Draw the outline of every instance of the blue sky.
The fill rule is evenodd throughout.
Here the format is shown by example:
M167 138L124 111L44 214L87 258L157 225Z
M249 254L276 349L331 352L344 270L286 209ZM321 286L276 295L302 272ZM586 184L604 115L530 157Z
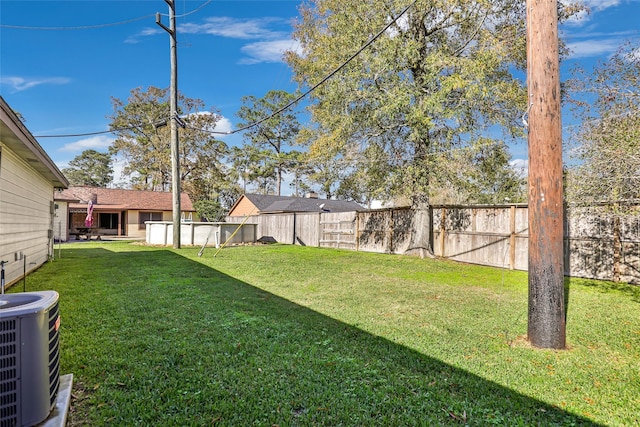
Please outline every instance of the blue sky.
M30 131L35 135L79 134L107 130L109 121L106 116L112 113L111 96L126 101L132 88L154 86L164 88L170 85L169 35L155 24L155 12L163 13L163 22L168 26L168 7L164 0L97 1L31 0L1 0L0 8L0 93L13 109L22 114ZM295 90L290 70L281 60L282 50L296 48L297 44L291 37L291 21L298 16L299 0L176 0L178 35L178 88L185 96L203 99L208 108L216 108L225 117L220 130L231 129L237 121L236 114L242 96L251 95L261 97L272 89ZM626 40L640 46L640 0L586 0L591 12L561 27L561 32L574 53L563 65L563 79L569 77L565 70L577 63L589 68L598 59L605 60ZM56 138L37 138L40 144L61 169L84 149L91 148L105 152L113 137L107 134L88 137ZM526 159L526 143L512 147L513 159ZM241 135L224 137L230 145L241 144Z

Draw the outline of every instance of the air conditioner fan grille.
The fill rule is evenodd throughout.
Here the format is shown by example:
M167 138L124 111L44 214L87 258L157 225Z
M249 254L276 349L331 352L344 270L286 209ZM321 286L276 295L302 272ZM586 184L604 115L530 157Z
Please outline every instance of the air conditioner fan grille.
M16 425L18 421L18 389L17 384L18 380L17 375L17 325L15 319L6 320L0 321L0 427L11 427Z

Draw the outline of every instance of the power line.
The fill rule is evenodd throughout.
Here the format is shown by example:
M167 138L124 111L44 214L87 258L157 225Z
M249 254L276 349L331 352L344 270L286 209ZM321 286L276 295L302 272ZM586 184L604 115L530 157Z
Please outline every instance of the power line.
M212 134L225 135L232 135L241 132L259 125L283 112L299 102L310 94L340 71L372 44L405 14L418 0L415 0L407 6L381 30L370 39L346 60L340 65L313 86L283 107L268 115L250 124L235 130L223 132L219 131L190 127L191 129L198 130ZM137 127L133 127L97 132L78 134L56 135L48 135L34 136L38 138L77 137L98 135L117 132L121 130L128 130ZM198 11L212 0L209 0L198 8L188 14Z
M197 12L204 8L207 5L213 1L211 0L207 0L207 1L195 9L189 12L184 13L184 14L174 16L177 18L182 18L188 16ZM165 16L169 16L167 15L165 14Z
M129 24L130 23L157 16L155 13L126 20L109 23L89 25L81 26L59 27L24 26L20 25L0 24L0 28L47 31L69 31L80 30L95 29ZM207 0L207 1L191 11L180 15L176 15L176 18L180 18L185 17L197 12L213 1L211 0ZM160 14L163 16L168 16L168 14Z
M27 30L55 31L66 31L81 30L94 29L128 24L134 22L152 17L155 17L155 13L123 21L109 23L90 25L81 26L61 27L49 27L27 26L0 24L0 28L18 29Z
M345 61L335 69L308 90L286 105L271 114L256 121L255 122L232 131L225 132L209 131L209 133L216 134L231 135L254 127L278 115L292 106L296 104L310 94L340 71L368 47L372 44L383 34L415 4L418 0L415 0L403 9L401 13L394 18L381 30L361 47Z
M80 137L100 135L105 134L116 133L122 131L130 130L140 128L143 126L139 125L135 125L133 126L118 128L110 130L93 132L72 134L41 135L34 135L34 138L55 138L76 137ZM162 120L154 123L150 123L148 124L155 127L159 127L162 125L166 125L166 120Z

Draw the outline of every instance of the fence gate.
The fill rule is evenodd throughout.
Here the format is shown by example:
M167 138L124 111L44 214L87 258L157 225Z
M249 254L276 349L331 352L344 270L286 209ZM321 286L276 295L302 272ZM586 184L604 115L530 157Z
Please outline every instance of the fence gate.
M335 248L341 248L355 250L356 246L355 219L350 220L321 220L319 224L321 233L320 243L320 247Z

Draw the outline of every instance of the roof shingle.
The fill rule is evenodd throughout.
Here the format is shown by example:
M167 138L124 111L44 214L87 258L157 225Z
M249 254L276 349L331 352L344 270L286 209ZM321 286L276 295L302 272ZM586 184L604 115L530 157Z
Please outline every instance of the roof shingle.
M173 208L172 193L168 192L161 192L121 189L116 189L82 186L68 188L61 191L56 191L54 199L59 200L76 200L80 203L71 203L69 208L80 207L85 207L89 200L94 201L94 209L107 208L127 210L154 210L171 211ZM181 211L195 211L190 198L186 193L181 193Z
M245 194L244 196L250 200L258 209L262 213L293 212L348 212L365 210L362 206L355 202L349 201L309 198L304 198L288 196L259 195L257 194Z

